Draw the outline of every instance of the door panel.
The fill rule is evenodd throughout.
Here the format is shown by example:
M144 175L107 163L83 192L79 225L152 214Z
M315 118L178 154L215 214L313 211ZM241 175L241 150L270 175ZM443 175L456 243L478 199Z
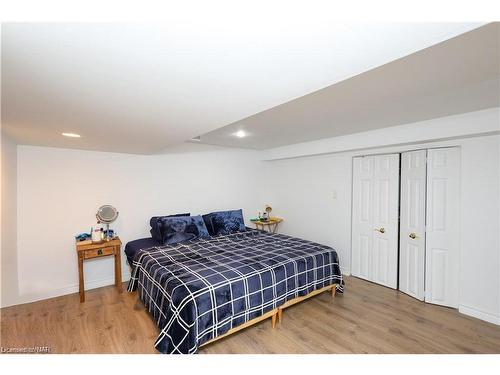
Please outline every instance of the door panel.
M371 268L373 233L372 225L373 217L372 211L373 209L373 167L374 157L358 157L353 159L353 204L352 227L352 262L351 271L353 275L369 280L371 280Z
M431 267L431 278L430 276L431 284L429 285L430 297L430 302L438 304L444 304L446 301L446 292L445 287L446 283L442 281L446 279L446 275L447 269L446 265L447 261L447 251L443 249L434 248L430 251Z
M371 179L361 179L361 193L360 191L361 198L361 204L360 208L361 210L360 221L364 223L369 224L371 220L371 199L372 183Z
M420 300L424 300L425 274L425 241L426 199L426 150L408 152L401 154L401 178L400 255L399 289L403 292L411 296Z
M458 272L459 236L459 179L460 157L458 148L428 149L427 194L427 225L426 248L426 285L425 298L426 302L452 307L458 307Z
M373 261L374 274L373 281L392 288L397 288L398 261L398 216L399 194L399 155L397 154L375 156L374 167L374 196L373 225L374 247L374 263Z
M370 273L369 275L370 268L369 264L371 256L370 247L371 249L371 239L368 235L359 234L360 244L360 263L359 276L369 280L370 277Z
M395 288L397 287L397 239L398 235L399 163L399 154L359 157L353 159L353 202L352 231L352 275Z
M389 268L389 242L386 238L381 238L375 234L374 245L374 270L373 281L384 285L388 285L388 277L390 273Z

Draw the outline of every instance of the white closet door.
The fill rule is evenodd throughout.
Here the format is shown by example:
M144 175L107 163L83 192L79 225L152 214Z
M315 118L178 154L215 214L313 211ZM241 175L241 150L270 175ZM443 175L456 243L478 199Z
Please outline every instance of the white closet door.
M352 253L352 271L353 275L393 288L397 288L398 254L398 212L399 190L399 154L392 154L354 158L353 171L353 220Z
M401 157L401 193L400 216L400 257L399 280L399 290L411 296L420 300L424 300L425 273L425 247L426 193L426 150L415 151L403 153Z
M373 278L374 282L393 288L397 288L398 266L398 237L399 181L399 154L392 154L386 155L375 156L374 165L374 196L373 201L374 205L373 212L374 223L373 234L373 256L372 260Z
M373 237L373 219L374 159L373 155L365 157L357 157L353 159L353 202L352 231L352 267L351 271L353 275L368 280L372 280L372 272L371 267L372 259Z
M425 298L426 302L452 307L458 307L458 282L459 272L458 267L459 245L459 179L460 157L458 148L428 149L427 176L427 224L426 247L426 285Z

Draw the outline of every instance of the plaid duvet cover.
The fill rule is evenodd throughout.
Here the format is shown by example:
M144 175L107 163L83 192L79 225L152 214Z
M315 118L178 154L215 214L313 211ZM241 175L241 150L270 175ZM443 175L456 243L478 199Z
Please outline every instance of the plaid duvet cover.
M339 284L338 290L342 292L343 282L336 251L329 247L297 238L250 229L249 231L202 239L198 239L174 245L169 245L140 250L134 259L132 276L128 287L129 291L138 290L139 296L161 330L154 346L162 353L195 353L199 346L231 329L278 307L287 301L332 284Z

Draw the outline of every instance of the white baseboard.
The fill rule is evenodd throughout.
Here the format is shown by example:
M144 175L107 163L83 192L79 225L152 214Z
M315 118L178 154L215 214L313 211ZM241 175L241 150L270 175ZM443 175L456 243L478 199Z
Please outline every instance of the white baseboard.
M471 316L497 325L500 325L500 315L489 312L486 312L472 307L463 305L459 305L459 312L463 314Z
M6 304L1 306L2 308L12 306L29 303L75 293L79 292L79 284L74 284L63 287L60 287L52 290L39 293L32 293L20 295L15 301L10 301ZM115 283L114 274L112 277L108 277L100 279L92 280L85 280L85 291L106 286L112 285ZM122 272L122 281L127 282L130 278L130 272Z

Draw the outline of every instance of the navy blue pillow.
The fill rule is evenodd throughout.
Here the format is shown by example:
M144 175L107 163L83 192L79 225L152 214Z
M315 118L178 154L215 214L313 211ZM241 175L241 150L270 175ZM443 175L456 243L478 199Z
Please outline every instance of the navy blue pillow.
M190 216L190 213L184 213L182 214L178 214L163 216L155 216L150 219L150 223L151 229L150 228L151 237L157 241L161 243L162 237L160 225L160 220L163 218L169 217L173 217Z
M215 235L213 227L211 221L212 214L210 213L208 214L202 215L203 220L210 236L214 236Z
M203 215L203 219L210 235L224 235L236 232L241 232L246 231L242 211L241 209L237 210L214 212L209 214Z
M209 237L209 233L201 216L170 217L165 217L161 219L161 228L162 238L161 242L164 244L174 244L198 238L202 238Z

